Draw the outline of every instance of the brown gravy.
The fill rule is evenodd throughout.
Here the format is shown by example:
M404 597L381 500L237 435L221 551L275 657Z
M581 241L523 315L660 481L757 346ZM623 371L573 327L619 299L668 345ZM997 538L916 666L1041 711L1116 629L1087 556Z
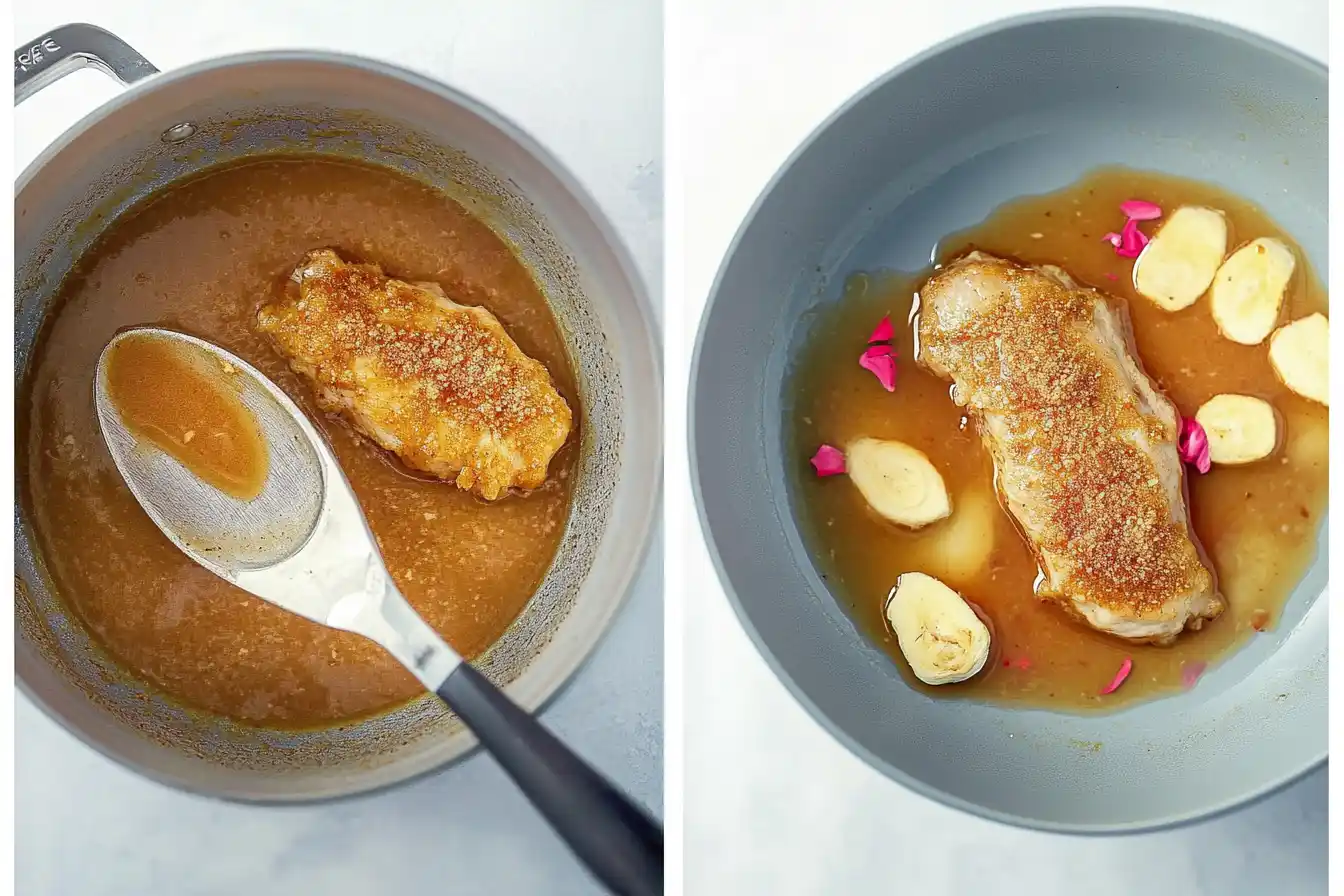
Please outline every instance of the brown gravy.
M449 484L412 477L344 425L319 414L308 387L252 327L255 309L282 288L306 250L331 246L348 258L376 263L405 280L436 282L459 303L487 306L525 352L545 364L579 420L573 373L555 322L535 280L506 244L479 220L444 195L386 169L301 157L283 157L213 171L155 197L116 223L65 282L37 346L18 410L21 494L56 591L121 665L189 706L256 724L291 728L327 724L381 711L420 693L419 684L379 647L357 636L327 629L249 597L191 562L160 534L122 483L100 436L92 402L92 379L98 355L118 329L157 324L209 339L250 362L286 390L324 430L361 501L394 579L416 609L462 654L474 658L501 636L539 585L557 549L568 516L577 433L552 461L544 487L488 505Z
M806 541L833 593L862 630L893 659L911 685L927 693L1065 710L1110 709L1186 686L1183 678L1216 661L1256 632L1271 626L1315 556L1315 541L1328 501L1328 410L1284 388L1268 365L1267 346L1241 346L1220 337L1204 299L1185 311L1170 315L1133 292L1130 278L1132 261L1117 256L1101 236L1124 222L1117 206L1131 197L1155 201L1168 212L1185 203L1224 209L1231 224L1230 248L1264 235L1293 241L1256 207L1207 185L1130 169L1104 169L1057 193L1017 200L996 210L985 223L941 243L939 257L945 261L974 248L1031 263L1058 263L1081 282L1123 299L1128 306L1143 367L1186 417L1216 393L1239 392L1267 399L1280 415L1282 445L1265 461L1188 476L1193 526L1214 568L1229 609L1200 632L1183 634L1173 647L1135 646L1072 622L1057 607L1034 599L1035 559L1007 514L996 508L989 558L974 575L950 575L948 530L957 545L957 516L915 533L878 520L846 477L816 478L806 463L820 442L841 446L860 436L899 439L925 452L943 474L955 506L994 499L992 463L973 428L949 398L949 385L913 364L913 338L908 322L913 298L927 274L857 273L848 278L843 299L820 310L789 387L796 399L788 426L800 471L797 496ZM935 688L921 684L908 669L882 612L897 575L909 571L927 571L959 590L991 618L995 644L985 671L969 682ZM856 362L873 327L886 314L895 325L899 372L895 394L886 393ZM1298 250L1300 272L1288 298L1284 320L1328 310L1327 295ZM1134 670L1118 692L1099 695L1128 656Z
M172 457L206 483L238 500L249 501L261 494L270 467L267 446L256 419L228 383L229 371L204 369L204 359L177 344L149 336L131 334L123 338L110 350L106 361L107 393L123 424L139 443L147 442Z

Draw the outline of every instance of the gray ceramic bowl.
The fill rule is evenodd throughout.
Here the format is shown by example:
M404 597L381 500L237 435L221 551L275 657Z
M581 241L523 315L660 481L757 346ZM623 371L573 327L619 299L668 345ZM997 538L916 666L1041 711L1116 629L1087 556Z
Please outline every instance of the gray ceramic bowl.
M770 183L739 232L719 274L702 326L692 376L691 446L693 475L703 525L726 589L747 630L779 676L819 722L876 769L928 796L993 819L1067 833L1135 831L1206 817L1272 791L1324 762L1327 754L1327 557L1323 530L1319 560L1290 600L1283 624L1211 671L1195 690L1108 715L1077 716L928 698L905 685L890 660L864 639L828 593L802 546L785 473L782 390L810 307L837 299L845 273L858 269L919 270L939 238L974 224L1007 199L1061 188L1096 166L1117 163L1213 181L1257 202L1292 234L1324 277L1327 263L1327 75L1325 67L1257 37L1214 23L1159 12L1071 11L1012 20L954 39L892 72L854 98L811 136ZM1079 749L1079 742L1101 742L1101 750Z

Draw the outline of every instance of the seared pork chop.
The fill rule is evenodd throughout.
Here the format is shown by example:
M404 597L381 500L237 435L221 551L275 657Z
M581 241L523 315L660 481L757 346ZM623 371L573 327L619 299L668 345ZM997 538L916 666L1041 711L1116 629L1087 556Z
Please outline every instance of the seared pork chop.
M1056 601L1093 628L1138 642L1169 643L1186 628L1196 629L1225 608L1189 526L1177 440L1179 421L1176 409L1154 386L1133 358L1127 322L1102 294L1079 287L1059 268L1031 268L974 252L935 273L920 293L918 362L954 384L954 399L971 413L994 460L1001 499L1036 551L1043 572L1037 594Z
M569 436L572 413L541 363L526 356L487 309L454 304L436 284L411 284L388 278L377 266L346 263L329 249L310 252L291 276L297 287L258 310L257 323L297 372L311 380L323 409L344 415L356 429L414 469L435 475L492 501L514 487L530 489L543 485L550 460Z

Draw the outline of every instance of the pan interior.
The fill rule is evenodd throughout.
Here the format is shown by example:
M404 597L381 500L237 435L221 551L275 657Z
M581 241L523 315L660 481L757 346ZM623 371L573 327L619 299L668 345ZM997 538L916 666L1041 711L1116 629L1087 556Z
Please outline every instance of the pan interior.
M884 773L937 799L1003 821L1065 831L1130 831L1205 815L1267 791L1319 764L1326 754L1326 525L1319 532L1318 560L1290 598L1282 624L1217 667L1193 691L1106 715L1080 716L932 699L907 688L888 658L870 645L841 610L807 557L794 517L791 482L806 466L785 452L784 419L790 398L782 389L816 306L839 299L848 272L883 268L915 272L927 266L938 239L977 224L1004 201L1063 188L1096 166L1118 164L1210 181L1255 202L1295 237L1322 278L1327 276L1325 69L1223 26L1159 14L1069 12L1002 25L956 41L882 80L841 110L800 150L762 196L723 267L702 328L693 389L692 454L702 514L725 585L752 638L802 703L844 743Z
M55 293L77 259L123 214L154 192L210 168L273 154L312 154L377 163L432 186L462 204L510 244L539 283L560 328L573 367L585 417L569 519L560 547L543 583L508 631L476 664L500 686L516 682L546 649L573 608L599 548L615 497L623 434L621 373L582 273L523 186L522 150L468 112L401 87L396 104L377 94L386 88L365 76L362 90L341 92L318 66L290 65L282 88L257 65L223 88L219 71L174 83L100 121L91 118L41 163L45 168L20 182L15 215L23 223L16 242L16 365L21 381ZM21 507L16 507L16 622L19 634L19 670L38 700L104 748L174 783L243 798L295 799L343 793L394 781L462 754L474 742L460 724L433 699L418 700L377 718L320 731L259 730L183 709L124 673L103 654L52 593ZM193 136L177 144L159 136L179 121L195 125ZM520 696L535 705L559 683L553 680ZM410 122L435 113L446 120L428 119L435 134ZM461 126L464 140L450 143L441 134ZM489 152L494 168L479 160Z

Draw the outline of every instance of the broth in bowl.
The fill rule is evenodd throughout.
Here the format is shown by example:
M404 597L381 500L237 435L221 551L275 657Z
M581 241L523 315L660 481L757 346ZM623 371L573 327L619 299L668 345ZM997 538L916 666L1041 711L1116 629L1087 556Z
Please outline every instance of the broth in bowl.
M833 595L868 637L891 657L911 685L932 694L1072 711L1112 709L1197 685L1202 672L1259 633L1273 628L1291 592L1311 565L1328 498L1328 407L1291 389L1270 359L1271 336L1251 346L1227 339L1205 294L1186 308L1170 311L1136 290L1132 259L1120 254L1106 234L1123 230L1122 204L1138 197L1162 209L1164 217L1137 224L1148 239L1181 207L1216 209L1227 223L1226 255L1262 237L1283 241L1296 259L1274 326L1328 313L1327 293L1290 237L1250 203L1205 184L1129 169L1104 169L1059 192L1011 201L974 229L947 238L935 251L941 267L974 251L1032 266L1056 265L1081 286L1104 293L1129 323L1132 352L1149 378L1184 420L1198 420L1214 395L1245 395L1269 404L1276 430L1268 456L1245 463L1213 463L1207 474L1185 463L1183 491L1196 548L1225 607L1216 617L1195 623L1166 644L1140 643L1098 630L1038 593L1043 576L1041 554L1003 503L995 467L974 415L956 403L948 381L915 362L918 296L931 273L853 272L840 301L818 309L788 388L794 395L785 428L798 473L794 501L810 553ZM985 625L971 634L990 645L974 674L955 684L931 686L914 673L888 612L898 579L912 572L934 577L971 604ZM902 443L928 459L946 492L950 513L916 528L894 522L875 511L852 475L821 475L807 463L824 444L847 456L860 439ZM893 392L886 391L874 363L856 364L884 317L892 322Z

